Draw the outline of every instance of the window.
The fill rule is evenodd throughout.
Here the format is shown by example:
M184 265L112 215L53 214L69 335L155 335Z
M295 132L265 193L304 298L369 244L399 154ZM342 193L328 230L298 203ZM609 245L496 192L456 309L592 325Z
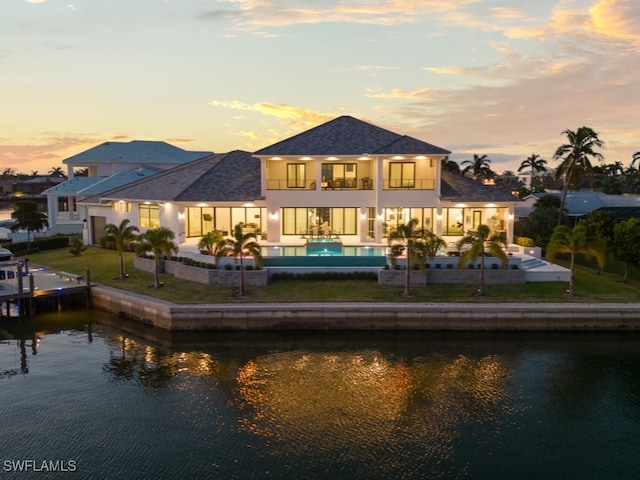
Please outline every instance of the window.
M357 165L354 163L332 163L330 164L322 164L322 179L323 183L327 183L328 188L357 188Z
M415 163L411 162L395 162L389 164L389 188L415 188Z
M306 165L302 163L292 163L287 165L287 188L305 188L305 181L306 177L305 172Z
M442 229L442 235L463 235L463 225L462 221L463 209L461 208L443 208Z
M358 221L357 208L330 208L326 207L312 208L304 208L286 207L282 209L282 233L285 235L305 235L316 226L326 224L335 235L356 235L358 230Z
M116 212L123 212L127 213L131 212L131 204L130 202L118 201L113 204L113 211Z
M159 217L159 206L156 204L140 204L139 207L139 226L142 228L157 228L160 226Z

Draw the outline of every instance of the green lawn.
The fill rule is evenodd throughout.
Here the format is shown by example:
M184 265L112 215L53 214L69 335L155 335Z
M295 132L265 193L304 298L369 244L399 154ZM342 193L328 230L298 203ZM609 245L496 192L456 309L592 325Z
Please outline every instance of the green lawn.
M485 287L489 296L481 298L474 297L475 286L465 285L432 285L412 288L413 297L406 298L400 297L401 287L386 287L378 285L375 281L275 281L264 287L250 288L251 296L239 300L233 296L237 288L214 287L177 279L167 274L161 274L164 288L158 289L149 288L153 283L153 275L133 269L133 253L125 253L125 265L130 278L118 281L118 257L115 251L92 246L80 256L73 256L65 249L44 251L30 256L31 263L57 270L80 274L84 274L87 268L91 268L91 277L94 282L178 303L315 302L351 302L358 301L381 302L471 302L483 303L490 302L560 302L564 303L597 302L640 302L640 283L634 282L626 285L620 282L620 276L612 274L597 275L594 269L578 266L576 289L579 296L572 299L562 296L568 284L555 282L530 283L523 285L498 285Z

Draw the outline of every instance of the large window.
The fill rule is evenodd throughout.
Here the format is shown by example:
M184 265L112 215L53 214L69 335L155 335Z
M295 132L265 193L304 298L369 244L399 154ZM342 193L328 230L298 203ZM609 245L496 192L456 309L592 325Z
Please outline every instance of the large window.
M412 219L418 219L418 223L417 228L432 231L435 226L433 222L434 209L429 207L427 208L407 208L397 207L395 208L384 208L383 211L384 227L383 236L388 236L389 232L397 228L397 226L406 224Z
M139 226L142 228L157 228L160 226L159 215L159 206L156 204L140 204L139 207Z
M389 188L415 188L415 163L411 162L394 162L389 164Z
M464 234L463 223L463 208L443 208L442 213L442 235L453 235L458 236Z
M287 188L305 188L306 172L305 173L306 165L302 163L291 163L287 165Z
M329 188L357 188L357 163L326 163L322 165L322 181L325 186Z
M304 235L311 232L316 228L325 225L329 228L332 233L336 235L356 235L358 230L358 221L357 208L331 208L327 207L311 208L286 207L282 209L282 233L285 235Z
M243 224L247 229L256 233L262 233L266 232L266 226L265 219L266 209L258 207L202 207L194 206L186 208L186 217L187 221L186 230L187 237L195 237L204 235L214 230L222 231L224 235L231 235L235 226L239 223Z

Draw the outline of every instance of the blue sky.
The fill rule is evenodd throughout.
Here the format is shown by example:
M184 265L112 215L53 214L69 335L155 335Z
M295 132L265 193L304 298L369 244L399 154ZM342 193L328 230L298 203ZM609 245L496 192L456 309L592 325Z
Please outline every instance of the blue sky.
M222 152L235 149L256 150L342 114L350 115L454 151L452 158L461 161L476 153L489 155L495 170L514 169L532 152L544 157L552 168L555 148L564 141L561 131L586 125L594 128L605 142L605 161L629 164L633 153L640 150L640 3L629 0L539 0L533 3L502 0L74 0L3 0L0 27L0 168L45 172L69 156L106 141L164 140L186 149Z

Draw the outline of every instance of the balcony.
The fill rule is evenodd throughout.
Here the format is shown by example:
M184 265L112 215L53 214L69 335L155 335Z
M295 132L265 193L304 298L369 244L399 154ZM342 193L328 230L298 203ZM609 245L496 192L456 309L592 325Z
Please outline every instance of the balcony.
M333 178L320 182L319 188L316 180L298 180L294 181L285 179L267 179L267 190L315 191L319 189L323 190L373 190L373 180L367 176L361 178Z

